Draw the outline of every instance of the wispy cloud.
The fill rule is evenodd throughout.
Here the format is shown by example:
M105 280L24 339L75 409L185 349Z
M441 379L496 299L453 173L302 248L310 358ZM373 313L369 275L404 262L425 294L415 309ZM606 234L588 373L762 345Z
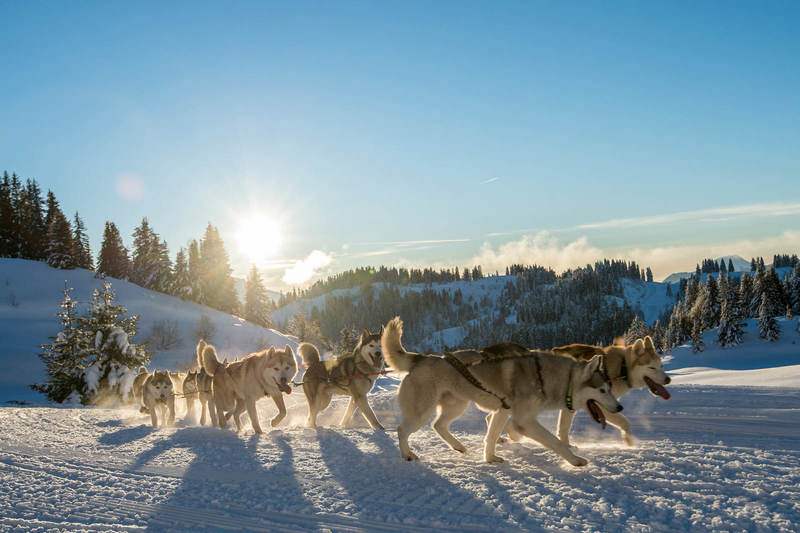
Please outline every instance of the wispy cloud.
M701 219L718 218L724 217L727 219L746 216L783 216L800 214L800 203L762 203L739 206L722 207L672 213L668 214L640 217L611 219L606 221L578 225L575 229L602 229L625 228L676 223Z
M461 238L457 239L443 239L421 240L397 241L371 242L354 243L348 246L399 246L397 247L411 246L425 244L437 244L458 243L469 242L473 240L468 238Z
M490 178L479 183L481 185L492 183L497 181L501 178L497 177L492 177L494 178Z
M486 271L501 270L512 264L537 264L551 267L558 271L573 267L585 265L603 256L603 251L589 244L588 239L584 236L566 244L561 244L559 240L546 231L541 231L533 235L527 235L516 241L507 242L495 248L490 243L484 243L479 252L471 259L470 264L481 264Z
M296 262L289 268L287 268L282 279L283 282L290 285L296 285L304 283L311 279L319 270L329 265L332 261L332 255L327 254L319 250L314 250L304 259Z

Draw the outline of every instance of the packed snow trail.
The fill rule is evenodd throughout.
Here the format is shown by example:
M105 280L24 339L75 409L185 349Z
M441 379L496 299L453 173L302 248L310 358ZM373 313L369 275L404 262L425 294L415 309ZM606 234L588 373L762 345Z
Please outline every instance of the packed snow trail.
M367 428L310 430L302 427L306 402L292 394L288 424L259 437L249 429L237 433L180 422L174 429L153 429L135 409L0 408L0 530L101 530L151 531L211 530L284 531L560 530L705 531L709 530L792 531L800 519L800 389L682 386L672 388L673 400L666 402L639 391L625 397L639 446L624 448L615 429L600 431L582 413L576 420L574 439L591 464L583 469L574 468L531 441L499 445L499 451L508 461L500 466L482 463L483 414L471 408L452 428L470 449L465 456L452 451L428 428L411 437L423 461L409 464L400 458L394 431L375 432ZM384 391L372 398L378 416L390 428L398 422L394 391ZM344 407L340 399L319 418L322 425L331 426ZM264 420L275 411L271 402L258 404ZM555 416L549 415L544 421L553 428Z

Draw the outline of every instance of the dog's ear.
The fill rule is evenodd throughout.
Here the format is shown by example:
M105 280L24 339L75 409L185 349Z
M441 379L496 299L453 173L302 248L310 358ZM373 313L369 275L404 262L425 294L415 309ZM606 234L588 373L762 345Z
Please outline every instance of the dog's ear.
M632 347L632 351L636 358L640 357L646 353L645 342L641 339L637 339Z
M267 356L271 358L275 353L275 349L274 344L273 346L269 346L271 347L267 350Z
M368 329L364 328L361 334L360 341L361 344L366 344L370 335Z
M286 344L284 350L286 353L287 354L291 356L294 356L294 353L290 345L288 344Z
M589 360L584 368L583 373L583 382L588 381L592 378L593 374L599 370L602 360L601 356L597 355Z
M384 326L382 323L379 333L379 335L381 335L382 336L384 332L385 327Z
M652 353L656 351L655 348L652 338L649 335L645 337L644 342L645 348L648 352Z

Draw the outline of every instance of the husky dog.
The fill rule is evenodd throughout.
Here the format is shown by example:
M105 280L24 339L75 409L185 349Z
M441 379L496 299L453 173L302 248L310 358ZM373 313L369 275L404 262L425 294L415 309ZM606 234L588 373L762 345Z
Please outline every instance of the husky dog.
M352 353L340 356L335 359L322 361L316 347L308 343L299 344L298 351L307 369L303 377L303 390L308 402L308 427L315 428L317 415L328 406L334 394L348 395L350 399L345 413L340 422L340 426L348 426L357 407L361 409L361 413L373 429L383 429L367 400L367 396L384 367L380 344L382 331L373 335L364 329L357 344Z
M179 389L182 393L186 406L186 418L193 418L195 402L199 400L199 395L197 385L197 380L198 372L195 370L187 373L181 384Z
M145 381L150 374L145 366L140 366L137 374L134 379L130 393L129 393L132 400L136 403L141 404L142 394L142 389Z
M223 428L227 426L227 418L233 416L238 431L242 429L240 416L246 409L255 433L263 433L259 423L255 402L265 396L270 396L278 407L279 413L271 422L272 427L277 426L287 413L281 393L291 394L290 382L297 372L297 364L291 347L287 344L283 350L276 350L274 346L260 352L250 354L242 359L228 364L220 362L214 347L208 344L204 347L201 354L201 364L206 373L212 377L211 389L219 426Z
M218 424L212 392L212 377L202 367L202 351L208 345L204 340L200 340L196 348L196 352L199 370L197 374L196 383L198 395L197 397L200 403L200 424L205 426L206 420L206 411L209 414L211 425L215 426ZM223 364L227 364L226 360Z
M162 425L166 424L170 426L174 425L175 413L175 399L173 386L167 371L155 371L146 378L142 387L142 406L147 409L151 417L151 422L153 427L158 427L158 413L160 412ZM170 414L167 420L167 410Z
M472 400L482 410L490 412L484 446L484 459L488 462L504 461L494 453L498 437L510 416L515 430L551 449L575 466L585 466L589 461L574 454L572 450L536 420L543 410L585 408L599 424L604 421L604 412L618 412L623 408L610 393L610 386L600 372L600 358L581 362L549 352L526 350L520 346L510 350L505 344L484 352L465 350L441 357L406 352L401 343L402 321L395 317L386 327L381 340L384 357L392 367L408 373L400 385L398 397L403 419L398 429L399 444L402 457L409 461L419 459L409 448L408 439L436 412L433 428L450 447L465 454L466 447L449 432L450 423L462 414Z
M604 358L604 370L612 384L611 393L618 399L633 389L647 386L652 394L668 400L671 396L664 386L672 381L663 370L662 362L655 348L651 337L647 336L643 339L639 339L632 345L615 344L604 348L597 346L575 344L554 348L553 352L569 356L579 361L588 360L598 355ZM605 412L606 416L610 424L620 429L625 444L631 446L635 443L630 431L630 424L627 418L619 413ZM561 409L558 425L558 435L562 442L569 445L569 432L576 412Z

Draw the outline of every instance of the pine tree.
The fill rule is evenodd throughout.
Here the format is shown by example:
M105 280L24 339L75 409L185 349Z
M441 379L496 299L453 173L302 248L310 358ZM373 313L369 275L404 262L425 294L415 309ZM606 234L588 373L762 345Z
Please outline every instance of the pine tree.
M105 226L104 235L98 260L97 270L97 274L124 280L129 279L130 269L130 263L127 250L124 246L118 229L114 223L106 221Z
M84 223L76 211L73 221L73 232L72 236L73 244L73 256L75 259L75 266L79 268L90 270L94 270L94 263L90 247L89 240Z
M650 334L650 330L637 314L633 319L628 329L624 335L625 343L629 345L634 343L638 339L643 339Z
M239 311L239 304L228 256L217 228L209 223L203 239L200 243L200 277L199 281L201 296L201 303L224 312L235 314Z
M720 307L719 300L719 292L717 284L713 275L709 275L706 280L705 289L705 298L703 311L704 315L703 321L706 328L714 328L719 322L719 311Z
M646 270L646 281L649 282L653 282L653 274L651 268L648 266Z
M272 328L272 322L269 314L272 309L271 303L268 296L258 269L253 265L245 281L245 294L244 317L247 321L263 327Z
M752 301L754 289L753 284L753 279L751 275L747 273L742 273L739 286L739 296L742 308L742 317L749 318L755 316L751 313L750 302Z
M56 336L50 337L51 343L40 345L44 353L38 355L44 363L49 380L43 383L33 384L31 388L46 395L49 400L60 403L74 394L80 395L84 394L85 384L82 377L87 364L88 357L89 339L85 333L79 326L79 319L77 315L78 302L72 299L71 294L72 288L68 288L65 282L64 299L60 304L61 310L57 315L61 323L61 330Z
M13 257L16 251L15 246L15 233L14 229L16 224L15 215L11 197L11 183L7 171L4 171L2 180L0 183L0 257Z
M702 335L705 329L703 322L703 317L702 313L698 313L695 317L692 323L692 349L694 353L700 352L704 351L705 347Z
M171 294L185 300L191 299L192 289L185 249L181 248L177 253L173 269L172 279Z
M157 254L156 248L159 242L158 235L154 232L149 224L148 219L145 217L134 231L133 236L133 245L131 257L131 264L130 281L142 287L149 288L154 288L155 283Z
M9 183L9 193L12 212L11 241L11 255L8 257L21 257L24 249L24 240L21 230L21 226L23 218L25 195L20 181L16 174L12 173L11 179Z
M188 270L191 289L191 300L200 303L202 298L200 279L200 273L201 267L199 245L196 240L192 240L189 245L188 252Z
M75 268L75 262L71 227L69 222L61 211L56 205L51 215L46 238L47 242L45 250L47 264L55 268L66 269L70 269Z
M339 340L335 347L335 352L338 354L351 354L357 345L360 338L360 334L354 325L349 326L344 326L340 331Z
M115 294L109 281L103 278L103 288L94 290L88 313L79 320L80 326L86 333L90 341L88 363L84 376L86 387L82 403L97 403L112 395L124 400L130 391L123 388L130 386L135 368L148 363L150 354L145 345L130 344L129 339L136 335L138 315L126 316L127 311L124 306L114 303Z
M729 322L727 340L727 345L740 345L743 341L744 328L742 303L739 294L736 290L732 290L728 299L728 320Z
M43 202L41 196L41 191L36 181L29 179L21 191L19 211L19 232L22 248L20 256L31 260L47 260L47 233L49 226L46 222L42 208ZM55 197L51 191L48 191L48 198L52 197L55 203Z
M726 274L727 272L727 268L724 259L720 259L718 270L721 274Z
M728 271L729 273L733 273L735 270L734 265L732 261L732 258L729 258L728 263Z
M761 339L772 342L778 339L780 335L780 328L775 319L774 315L771 314L772 308L768 295L766 293L762 294L761 303L759 309L758 325L759 327L759 335Z
M789 282L788 298L794 315L800 315L800 263L796 263L793 269Z
M666 345L666 329L662 325L660 320L657 320L654 325L652 333L652 339L658 353L662 353L669 349Z

